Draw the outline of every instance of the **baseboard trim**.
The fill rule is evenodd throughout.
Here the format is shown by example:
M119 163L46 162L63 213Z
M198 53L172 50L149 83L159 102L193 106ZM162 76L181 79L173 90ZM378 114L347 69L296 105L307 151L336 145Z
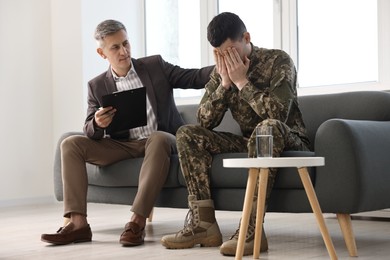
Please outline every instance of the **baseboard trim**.
M1 200L0 201L0 208L10 207L19 206L36 205L49 204L57 202L53 196L45 196L45 197L25 198L21 199Z
M351 219L354 220L358 220L373 221L390 222L390 217L383 217L367 216L353 216L352 214Z

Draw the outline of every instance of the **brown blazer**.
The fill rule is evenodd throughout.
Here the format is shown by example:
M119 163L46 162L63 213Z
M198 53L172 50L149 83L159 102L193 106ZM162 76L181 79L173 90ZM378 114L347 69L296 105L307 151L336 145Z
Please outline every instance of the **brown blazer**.
M145 87L154 112L157 118L158 130L175 134L178 128L184 123L176 107L173 95L173 88L190 89L199 89L203 88L209 79L213 66L206 67L201 69L184 69L164 61L160 55L156 55L132 60L134 67L141 81ZM104 129L98 128L94 122L94 116L96 109L102 105L102 96L117 91L116 85L111 72L111 67L108 70L88 82L88 104L87 115L84 127L84 133L89 137L95 139L103 138L104 134ZM128 137L128 131L112 134L112 138L122 139Z

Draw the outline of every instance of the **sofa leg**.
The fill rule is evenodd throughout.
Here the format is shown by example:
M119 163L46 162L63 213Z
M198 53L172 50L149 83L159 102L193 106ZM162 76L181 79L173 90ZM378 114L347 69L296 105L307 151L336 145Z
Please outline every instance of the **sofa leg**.
M350 214L346 214L336 213L337 217L347 248L351 257L356 257L358 256L356 243L352 227L351 219Z
M154 210L154 208L153 208L150 213L148 218L148 222L152 222Z

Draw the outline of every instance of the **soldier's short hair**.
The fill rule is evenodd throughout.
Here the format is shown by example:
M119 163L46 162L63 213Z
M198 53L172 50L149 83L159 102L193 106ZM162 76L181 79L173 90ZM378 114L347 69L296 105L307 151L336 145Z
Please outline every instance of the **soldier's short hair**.
M209 24L207 28L207 38L210 43L213 47L219 47L224 42L228 39L230 39L233 41L240 40L243 36L243 34L247 31L245 25L238 15L228 12L223 12L213 18Z

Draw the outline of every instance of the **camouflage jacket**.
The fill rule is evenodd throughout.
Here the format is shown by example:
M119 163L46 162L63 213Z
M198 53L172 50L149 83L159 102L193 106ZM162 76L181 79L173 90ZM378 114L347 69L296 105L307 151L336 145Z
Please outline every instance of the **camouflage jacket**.
M293 61L287 53L281 50L260 48L252 45L252 51L249 57L250 61L249 69L247 75L249 82L240 92L234 84L228 91L224 89L221 84L221 78L214 68L209 81L205 87L206 91L200 103L197 113L198 122L204 127L208 129L212 129L218 126L222 120L227 109L230 109L233 117L238 123L241 129L243 136L249 138L257 125L264 119L276 119L286 124L290 127L291 131L296 133L305 143L309 143L301 113L298 106L296 84L297 86L297 74Z

